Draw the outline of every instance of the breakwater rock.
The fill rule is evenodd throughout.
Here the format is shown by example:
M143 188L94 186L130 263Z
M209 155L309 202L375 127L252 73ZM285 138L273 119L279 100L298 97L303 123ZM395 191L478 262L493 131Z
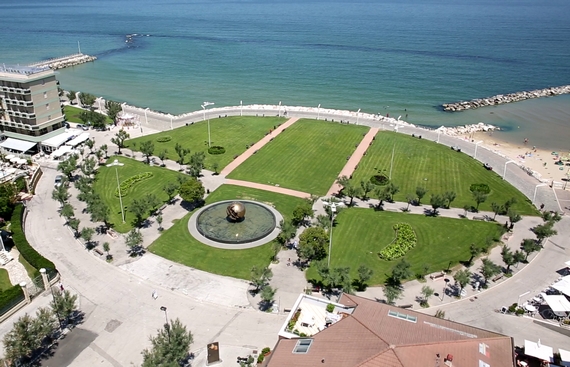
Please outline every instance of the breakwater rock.
M94 61L98 58L96 57L79 53L73 55L42 61L37 63L31 64L28 66L39 67L48 67L54 70L56 70L81 64Z
M529 91L524 91L520 92L494 96L480 99L474 99L470 101L463 101L445 104L442 105L444 111L454 112L461 111L483 107L503 104L521 101L529 99L555 96L570 93L570 85L562 86Z
M442 133L446 135L453 136L469 135L473 133L480 132L487 132L491 131L500 130L500 128L492 125L486 124L479 122L480 123L469 125L452 127L448 127L442 126L436 129L435 131Z

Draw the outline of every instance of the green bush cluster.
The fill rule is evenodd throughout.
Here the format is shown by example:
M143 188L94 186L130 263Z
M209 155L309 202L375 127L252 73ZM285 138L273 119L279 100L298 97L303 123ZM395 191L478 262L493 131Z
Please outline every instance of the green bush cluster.
M22 288L18 284L8 289L0 290L0 315L2 315L10 309L24 297Z
M470 191L473 192L477 191L485 194L489 194L490 192L490 188L487 184L483 183L480 183L476 184L471 184L470 187Z
M376 185L382 186L387 184L389 182L389 178L386 175L382 174L378 174L370 177L370 182Z
M161 136L156 139L157 142L161 143L165 143L171 141L171 136Z
M129 190L134 184L144 180L152 177L154 173L150 172L142 172L142 173L132 176L120 183L120 189L122 198L123 197L127 195ZM115 197L119 197L119 189L115 190Z
M299 308L295 313L288 323L287 331L291 331L294 327L299 318L301 313L301 309Z
M409 224L405 223L399 223L394 225L393 229L396 231L396 237L394 241L389 245L383 249L379 253L379 258L389 261L404 256L406 252L415 247L417 242L417 238L412 228Z
M23 207L20 203L15 209L12 216L11 221L12 238L16 247L20 253L29 264L36 269L36 274L33 276L40 276L39 269L43 268L48 269L56 269L54 264L36 251L28 242L23 231L22 224Z
M226 150L225 149L224 147L220 146L210 146L212 147L208 148L208 153L214 155L224 154Z

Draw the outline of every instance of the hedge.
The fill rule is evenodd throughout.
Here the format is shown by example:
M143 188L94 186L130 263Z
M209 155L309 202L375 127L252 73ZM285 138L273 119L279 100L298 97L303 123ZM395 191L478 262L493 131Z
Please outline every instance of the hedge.
M417 237L412 228L409 224L405 223L399 223L394 225L393 229L396 231L396 237L394 241L389 245L380 251L378 255L382 259L389 261L403 256L411 249L416 245L417 241Z
M171 141L171 136L163 136L158 138L157 137L156 141L162 143L168 142Z
M120 189L122 198L123 197L127 195L129 190L134 184L144 180L152 177L154 173L150 172L144 172L139 174L132 176L128 178L124 181L120 183ZM119 192L117 188L115 191L115 196L119 198Z
M487 184L483 183L479 183L475 184L471 184L470 187L470 191L473 192L477 191L485 194L489 194L490 192L490 188Z
M212 147L208 148L208 153L214 155L224 154L226 150L225 149L224 147L220 146L210 146Z
M12 287L4 290L0 290L0 316L5 314L7 312L16 304L22 301L24 298L22 287L18 285Z
M22 227L23 211L23 204L18 204L15 208L11 220L12 239L19 252L30 265L36 269L36 274L34 276L40 276L39 269L43 268L48 269L56 269L55 265L36 251L33 247L31 247L26 238Z

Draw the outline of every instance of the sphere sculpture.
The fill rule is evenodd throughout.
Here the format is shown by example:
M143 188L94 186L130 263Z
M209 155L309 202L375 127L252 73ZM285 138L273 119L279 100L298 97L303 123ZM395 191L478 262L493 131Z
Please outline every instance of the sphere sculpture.
M226 212L227 216L230 220L235 222L240 221L241 221L245 218L245 214L246 210L244 204L240 202L232 202L227 208Z

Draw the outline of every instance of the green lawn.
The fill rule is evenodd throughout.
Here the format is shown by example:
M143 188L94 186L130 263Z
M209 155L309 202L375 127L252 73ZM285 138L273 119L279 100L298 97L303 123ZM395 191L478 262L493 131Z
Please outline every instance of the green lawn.
M84 122L79 118L79 114L84 110L80 108L67 105L65 106L64 107L64 113L66 120L66 121L70 122L83 124ZM106 117L106 122L107 124L111 124L114 122L108 117Z
M214 248L206 245L193 238L188 231L188 221L192 213L189 213L161 235L149 248L150 252L185 265L212 273L244 279L250 279L250 271L253 266L265 267L269 264L271 255L271 243L250 249L238 250L226 250ZM230 185L223 185L205 199L208 204L224 200L236 199L253 200L265 203L274 206L287 220L291 219L293 210L304 200L270 192Z
M500 225L496 223L439 217L428 217L420 215L382 211L375 211L371 209L351 208L341 211L337 217L337 224L333 230L333 240L331 260L331 267L339 267L350 266L353 279L357 277L356 271L362 263L375 271L373 277L367 284L372 285L377 285L384 282L394 266L400 259L389 261L381 260L378 256L378 252L391 243L395 236L393 225L402 222L410 224L417 235L417 245L406 254L405 258L412 266L414 274L421 271L424 264L429 265L429 273L447 269L451 261L451 267L462 261L468 261L470 257L469 248L471 243L483 245L488 237L498 239L502 233ZM307 273L307 279L318 279L316 269L312 266Z
M405 201L408 193L415 193L417 186L422 186L428 189L427 195L423 198L422 203L429 204L431 194L442 194L446 191L454 191L457 195L451 206L461 208L465 205L476 205L469 188L472 183L487 183L492 191L486 201L480 205L479 210L491 211L491 203L496 202L501 205L510 198L515 197L518 202L514 207L520 214L537 215L536 209L525 196L494 172L484 169L481 163L464 154L453 151L449 147L395 132L380 131L376 136L375 140L359 164L353 176L356 183L369 178L380 171L389 176L392 151L394 147L394 158L392 170L392 180L400 188L400 192L393 197L397 201Z
M143 141L153 140L154 146L154 155L157 155L160 151L167 150L167 158L175 161L179 158L175 150L176 142L190 149L192 154L203 150L206 154L205 164L207 169L212 169L212 164L217 161L220 170L233 160L235 156L242 154L247 149L245 145L251 145L264 137L269 130L286 121L286 118L272 117L265 117L238 116L232 117L210 119L210 126L211 144L225 147L226 153L219 155L211 155L207 153L208 147L208 132L207 121L198 122L185 127L178 128L173 131L167 131L133 139L127 141L127 147L134 141L138 148ZM171 137L169 142L158 142L156 138Z
M120 182L124 181L130 177L143 172L150 172L154 175L147 179L134 184L127 193L122 193L123 206L126 207L125 212L125 219L126 223L122 223L121 210L118 196L114 195L117 189L117 181L114 167L101 166L98 170L93 188L110 208L111 213L110 218L110 222L115 230L123 233L128 231L133 228L134 215L128 211L128 207L134 198L141 198L149 194L155 194L161 202L166 202L168 198L167 194L163 191L163 187L169 182L173 182L178 183L177 178L181 173L155 166L150 166L138 161L120 156L109 157L108 164L117 159L125 165L117 168Z
M278 184L282 187L299 190L313 194L325 195L352 154L369 128L364 126L346 125L322 121L302 119L298 121L238 167L228 176L231 178L273 185Z
M0 290L5 290L10 288L13 286L10 281L9 277L8 272L6 269L0 269Z

